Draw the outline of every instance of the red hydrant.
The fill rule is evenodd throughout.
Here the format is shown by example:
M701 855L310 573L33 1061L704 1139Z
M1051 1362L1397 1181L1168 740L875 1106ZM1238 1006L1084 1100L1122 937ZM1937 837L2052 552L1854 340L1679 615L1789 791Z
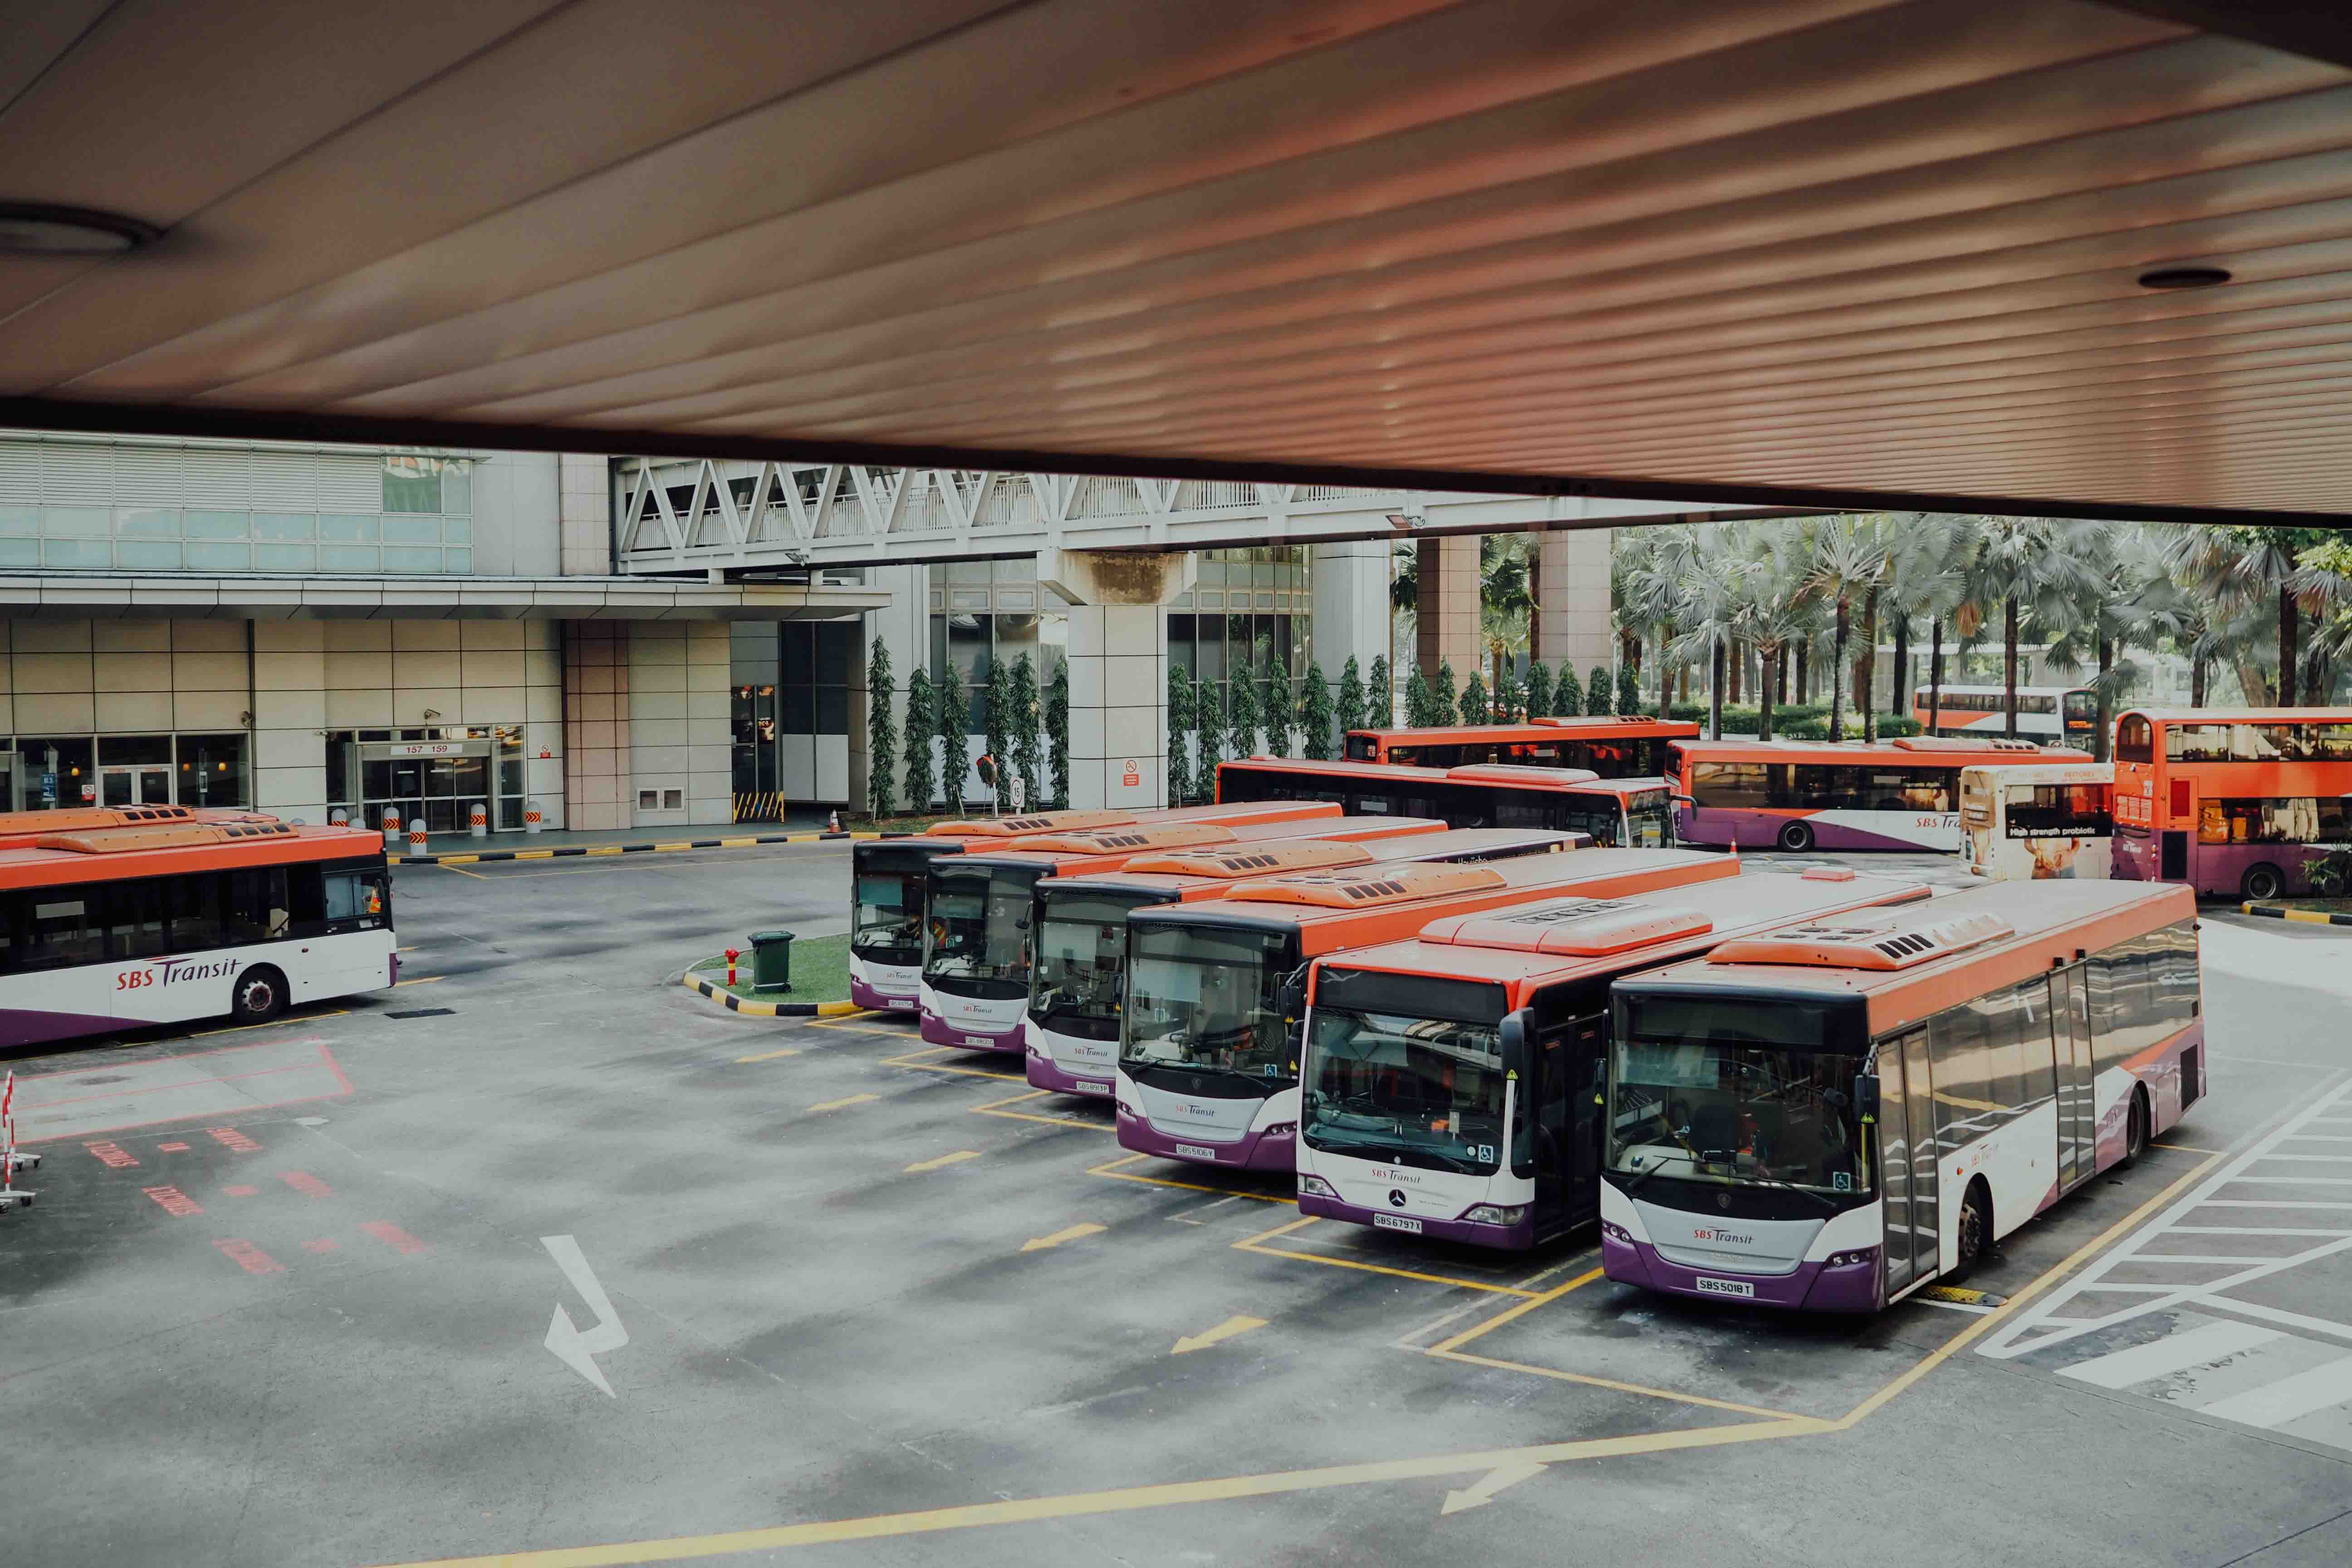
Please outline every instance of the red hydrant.
M737 962L740 950L730 948L724 952L727 962L727 976L726 984L730 991L737 986Z

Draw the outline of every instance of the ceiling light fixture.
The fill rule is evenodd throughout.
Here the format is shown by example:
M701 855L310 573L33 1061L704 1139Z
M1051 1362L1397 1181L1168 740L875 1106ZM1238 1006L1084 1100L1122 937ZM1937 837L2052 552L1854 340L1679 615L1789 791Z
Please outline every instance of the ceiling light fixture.
M2226 269L2210 267L2174 267L2158 268L2143 273L2137 279L2138 285L2149 289L2167 290L2195 289L2217 286L2231 281L2232 275Z
M157 237L163 231L151 225L121 215L58 205L0 201L0 252L66 255L100 255L129 251Z

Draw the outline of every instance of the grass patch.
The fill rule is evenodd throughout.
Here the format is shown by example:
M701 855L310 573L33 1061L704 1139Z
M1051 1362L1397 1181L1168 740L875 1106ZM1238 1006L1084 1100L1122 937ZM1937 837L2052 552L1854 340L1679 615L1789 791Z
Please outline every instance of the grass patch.
M740 945L736 985L730 988L724 984L726 962L723 952L693 964L691 973L747 1000L813 1003L849 1000L848 960L849 938L845 933L835 936L796 939L792 945L791 991L762 992L751 989L751 952L748 940Z

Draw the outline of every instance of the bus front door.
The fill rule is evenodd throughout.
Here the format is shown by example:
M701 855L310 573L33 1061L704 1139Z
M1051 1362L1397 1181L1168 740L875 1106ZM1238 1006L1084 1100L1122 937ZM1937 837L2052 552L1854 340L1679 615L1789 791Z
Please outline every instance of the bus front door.
M2084 964L2077 963L2053 972L2050 976L2053 1025L2056 1059L2056 1117L2059 1189L2062 1194L2080 1184L2095 1172L2096 1100Z
M1903 1039L1896 1039L1879 1047L1876 1063L1880 1099L1875 1131L1883 1214L1883 1299L1890 1299L1913 1279L1913 1226L1911 1201L1912 1142L1908 1134Z
M1920 1027L1900 1037L1904 1070L1903 1090L1908 1139L1908 1221L1910 1249L1910 1277L1914 1281L1932 1275L1939 1267L1940 1223L1938 1198L1939 1148L1935 1129L1928 1031ZM1894 1242L1890 1228L1890 1260ZM1882 1112L1886 1095L1882 1092Z

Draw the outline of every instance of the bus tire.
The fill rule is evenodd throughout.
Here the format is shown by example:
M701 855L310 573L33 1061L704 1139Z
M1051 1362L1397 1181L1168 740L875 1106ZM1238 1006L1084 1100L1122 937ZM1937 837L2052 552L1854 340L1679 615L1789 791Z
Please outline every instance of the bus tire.
M2242 879L2242 897L2251 900L2264 900L2280 897L2284 892L2284 878L2279 868L2270 863L2257 863L2246 870Z
M1967 1278L1990 1251L1993 1233L1993 1212L1988 1186L1980 1177L1969 1183L1958 1220L1956 1263L1951 1277L1956 1280Z
M2139 1163L2150 1141L2150 1115L2145 1086L2134 1088L2127 1110L2126 1148L2116 1165L2117 1169L2130 1169Z
M1781 826L1777 837L1778 846L1784 850L1800 853L1809 852L1815 847L1815 833L1809 824L1800 821L1790 821Z
M281 973L270 965L257 965L241 972L233 983L231 1016L240 1024L256 1024L268 1021L283 1011L287 1002L287 984Z

